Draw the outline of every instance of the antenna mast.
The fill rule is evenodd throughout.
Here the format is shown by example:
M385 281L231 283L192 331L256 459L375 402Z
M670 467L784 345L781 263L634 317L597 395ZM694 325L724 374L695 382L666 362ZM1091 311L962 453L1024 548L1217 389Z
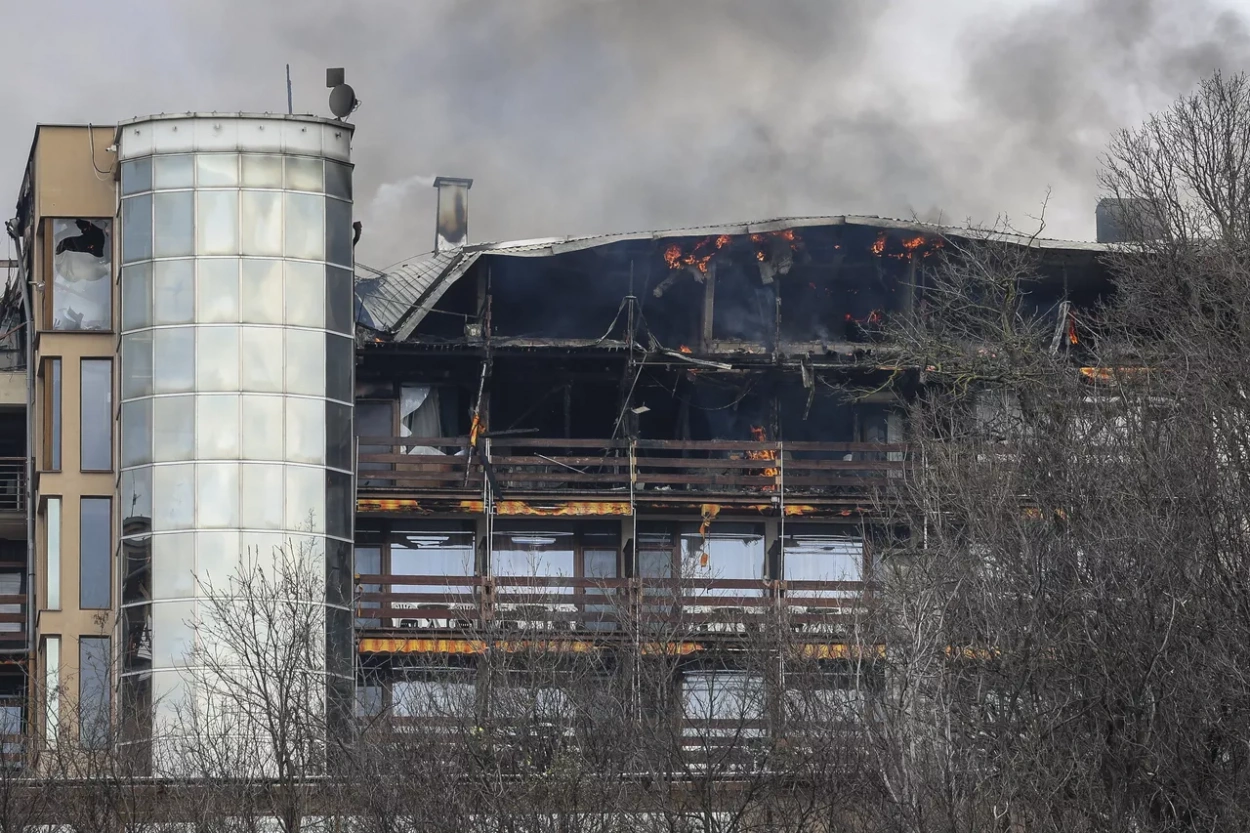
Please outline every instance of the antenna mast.
M286 66L286 81L288 105L288 114L293 114L292 81L291 83L290 68L289 62Z

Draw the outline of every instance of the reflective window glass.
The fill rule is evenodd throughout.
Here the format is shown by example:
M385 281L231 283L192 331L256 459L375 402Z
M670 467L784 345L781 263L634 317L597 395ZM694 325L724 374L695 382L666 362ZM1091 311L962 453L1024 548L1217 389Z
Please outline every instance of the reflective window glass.
M197 191L197 253L201 255L230 255L239 253L239 235L238 192L233 190L226 191Z
M352 408L348 405L332 402L325 402L327 450L327 465L336 468L350 470L353 464Z
M355 345L353 340L328 334L325 339L326 349L326 397L343 401L350 401L352 394L352 375L355 359Z
M351 536L352 517L355 506L351 475L343 472L326 471L326 534L345 538Z
M325 286L325 268L321 263L299 262L292 261L285 264L285 319L287 324L296 326L325 327Z
M197 562L196 567L200 580L206 588L227 587L231 578L237 577L241 551L240 534L236 531L205 531L197 533Z
M62 501L61 497L47 497L45 504L45 544L46 554L45 588L46 608L58 611L61 607L61 557Z
M152 393L152 335L150 331L145 331L121 336L121 394L123 399L148 395Z
M342 198L348 200L352 199L352 170L351 166L327 160L325 164L325 190L328 195Z
M230 528L239 526L239 466L235 463L202 463L197 466L197 498L198 526L202 528Z
M203 391L234 391L239 389L240 378L239 361L239 328L232 326L202 326L197 328L197 389Z
M243 327L241 355L242 359L242 387L244 391L267 392L278 392L282 391L283 359L282 329L269 328Z
M330 199L326 201L326 242L325 246L326 258L328 262L349 266L352 264L352 241L353 237L352 220L352 208L351 203Z
M159 155L153 158L153 177L155 188L162 190L166 189L189 188L193 187L194 183L193 157L188 154L174 154L170 155Z
M339 333L350 334L354 333L353 309L354 305L352 273L348 270L332 266L326 266L326 296L325 327Z
M129 195L152 189L152 161L150 157L124 162L121 169L122 195Z
M315 464L324 464L326 447L324 427L325 410L323 401L319 399L304 399L291 397L286 400L286 419L285 423L286 459L291 461Z
M188 601L155 603L151 605L152 668L165 669L185 666L190 659L194 647L195 603ZM187 704L182 697L172 701L170 697L161 697L155 689L152 697L171 709L171 716L176 720L179 707L185 708ZM157 674L154 683L164 682L164 678L177 675Z
M241 526L246 529L283 529L284 491L284 466L277 465L243 464L242 468L241 481L241 496Z
M79 584L80 594L79 607L83 609L101 609L110 607L112 583L112 524L111 497L82 497L79 503Z
M199 459L238 459L240 452L239 412L239 397L235 395L200 395L196 397L197 420L198 430L196 434L196 454Z
M286 344L286 392L291 393L320 396L324 396L326 392L325 343L326 335L319 331L288 330L284 332Z
M123 606L144 602L151 598L151 535L145 535L127 538L121 541L120 550L122 571L121 586L121 601ZM132 521L131 529L140 528L146 531L150 530L150 516L145 516L140 520ZM127 625L123 621L123 629Z
M152 400L153 458L154 462L168 462L192 459L194 455L194 412L195 396L176 396L172 397L159 397Z
M320 158L299 156L287 156L285 160L286 168L286 188L291 190L320 192L324 190L323 181L323 163Z
M195 533L184 532L151 536L152 597L157 600L188 599L195 597L197 589L195 567Z
M122 201L122 231L123 263L149 259L152 255L152 195L147 194L128 198Z
M113 417L112 394L112 361L108 359L83 359L80 366L80 466L83 471L109 471L112 467L112 437Z
M51 328L59 330L106 330L111 328L112 286L112 221L108 219L55 219L51 221L53 241L51 302Z
M291 258L318 260L324 260L324 198L318 195L289 193L284 193L285 208L284 221L285 229L284 254Z
M150 530L152 506L152 470L149 466L123 471L120 478L119 495L122 530L122 535L144 534Z
M243 191L241 199L242 234L242 251L243 255L282 256L282 204L281 193L276 191Z
M699 578L740 580L747 579L762 579L764 574L764 540L762 527L754 524L719 523L712 526L710 531L702 533L697 525L684 527L681 537L682 576ZM711 588L700 591L708 596L723 595L736 596L757 595L762 591L727 588Z
M252 396L244 395L242 399L242 450L244 459L277 461L283 459L283 439L274 428L283 424L283 398L276 396Z
M154 466L153 471L153 531L161 531L175 529L189 529L193 527L194 509L194 464L185 464Z
M125 330L149 326L151 322L151 273L152 265L147 263L124 266L120 274L122 313L121 328Z
M153 292L152 315L154 324L173 324L190 323L194 316L194 273L195 261L190 259L158 261L152 265L153 275Z
M282 285L282 262L275 260L261 260L243 259L242 264L242 320L246 323L281 323L283 316Z
M202 188L211 187L237 186L239 179L239 166L237 154L213 153L201 153L196 156L197 185Z
M62 361L58 358L44 359L44 405L45 409L44 454L43 466L46 470L57 471L61 470L62 436Z
M192 390L194 383L194 328L175 328L173 329L161 329L153 331L153 365L153 389L155 393L183 392Z
M142 464L151 462L152 454L151 399L144 399L123 403L121 410L121 466L127 466Z
M324 470L317 468L298 466L287 466L285 470L286 476L285 528L293 530L302 530L316 533L325 531L325 479Z
M517 524L514 530L503 529L496 532L492 543L491 562L495 575L527 577L548 576L572 577L574 570L574 532L570 529L560 529L553 526L541 527ZM567 592L560 588L550 588L551 592Z
M283 172L282 157L277 155L245 154L241 156L242 168L242 185L246 188L282 188L283 180Z
M197 260L198 277L197 282L197 321L204 323L238 323L240 311L239 290L239 260L231 258L209 258Z
M176 191L174 192L157 192L154 197L154 234L153 253L155 257L186 257L194 254L193 239L193 193L189 191Z
M91 637L81 636L79 640L78 709L79 721L78 732L80 745L85 749L96 750L106 748L110 738L111 716L111 669L112 665L111 642L109 637Z

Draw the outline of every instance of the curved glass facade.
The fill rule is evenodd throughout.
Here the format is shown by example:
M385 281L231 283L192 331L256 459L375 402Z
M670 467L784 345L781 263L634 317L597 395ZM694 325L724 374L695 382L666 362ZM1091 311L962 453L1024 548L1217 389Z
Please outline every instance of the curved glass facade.
M151 119L121 127L120 292L120 482L122 593L122 709L137 736L179 724L174 713L185 705L192 652L204 638L207 592L219 597L246 558L273 569L281 546L326 579L324 598L310 599L325 611L325 652L308 671L327 674L327 700L311 705L332 720L353 693L351 624L353 489L352 471L353 323L350 126L304 117L222 117L214 115Z

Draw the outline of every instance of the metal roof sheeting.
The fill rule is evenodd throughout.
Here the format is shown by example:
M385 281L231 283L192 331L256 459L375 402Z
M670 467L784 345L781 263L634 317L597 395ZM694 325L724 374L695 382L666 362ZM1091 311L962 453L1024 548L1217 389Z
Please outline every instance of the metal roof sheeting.
M1056 240L994 230L937 225L865 215L836 215L770 219L763 221L601 235L544 238L472 245L441 253L429 252L404 261L382 272L359 266L356 273L357 300L370 320L364 320L358 313L358 322L373 329L392 333L398 341L405 339L448 289L482 256L543 257L578 251L622 242L727 235L761 234L789 229L822 226L861 226L968 239L993 240L1041 249L1079 253L1097 253L1112 250L1115 245L1083 241Z

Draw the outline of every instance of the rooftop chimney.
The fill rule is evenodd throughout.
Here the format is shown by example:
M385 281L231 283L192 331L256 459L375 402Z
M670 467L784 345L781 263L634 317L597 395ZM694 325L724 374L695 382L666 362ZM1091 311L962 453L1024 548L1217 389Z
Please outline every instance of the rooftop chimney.
M472 185L473 179L440 176L435 178L433 185L438 191L435 252L443 252L463 247L467 242L467 194Z
M1161 239L1165 236L1163 224L1155 212L1151 199L1139 198L1101 198L1096 206L1096 240L1100 243L1115 243L1142 242Z

